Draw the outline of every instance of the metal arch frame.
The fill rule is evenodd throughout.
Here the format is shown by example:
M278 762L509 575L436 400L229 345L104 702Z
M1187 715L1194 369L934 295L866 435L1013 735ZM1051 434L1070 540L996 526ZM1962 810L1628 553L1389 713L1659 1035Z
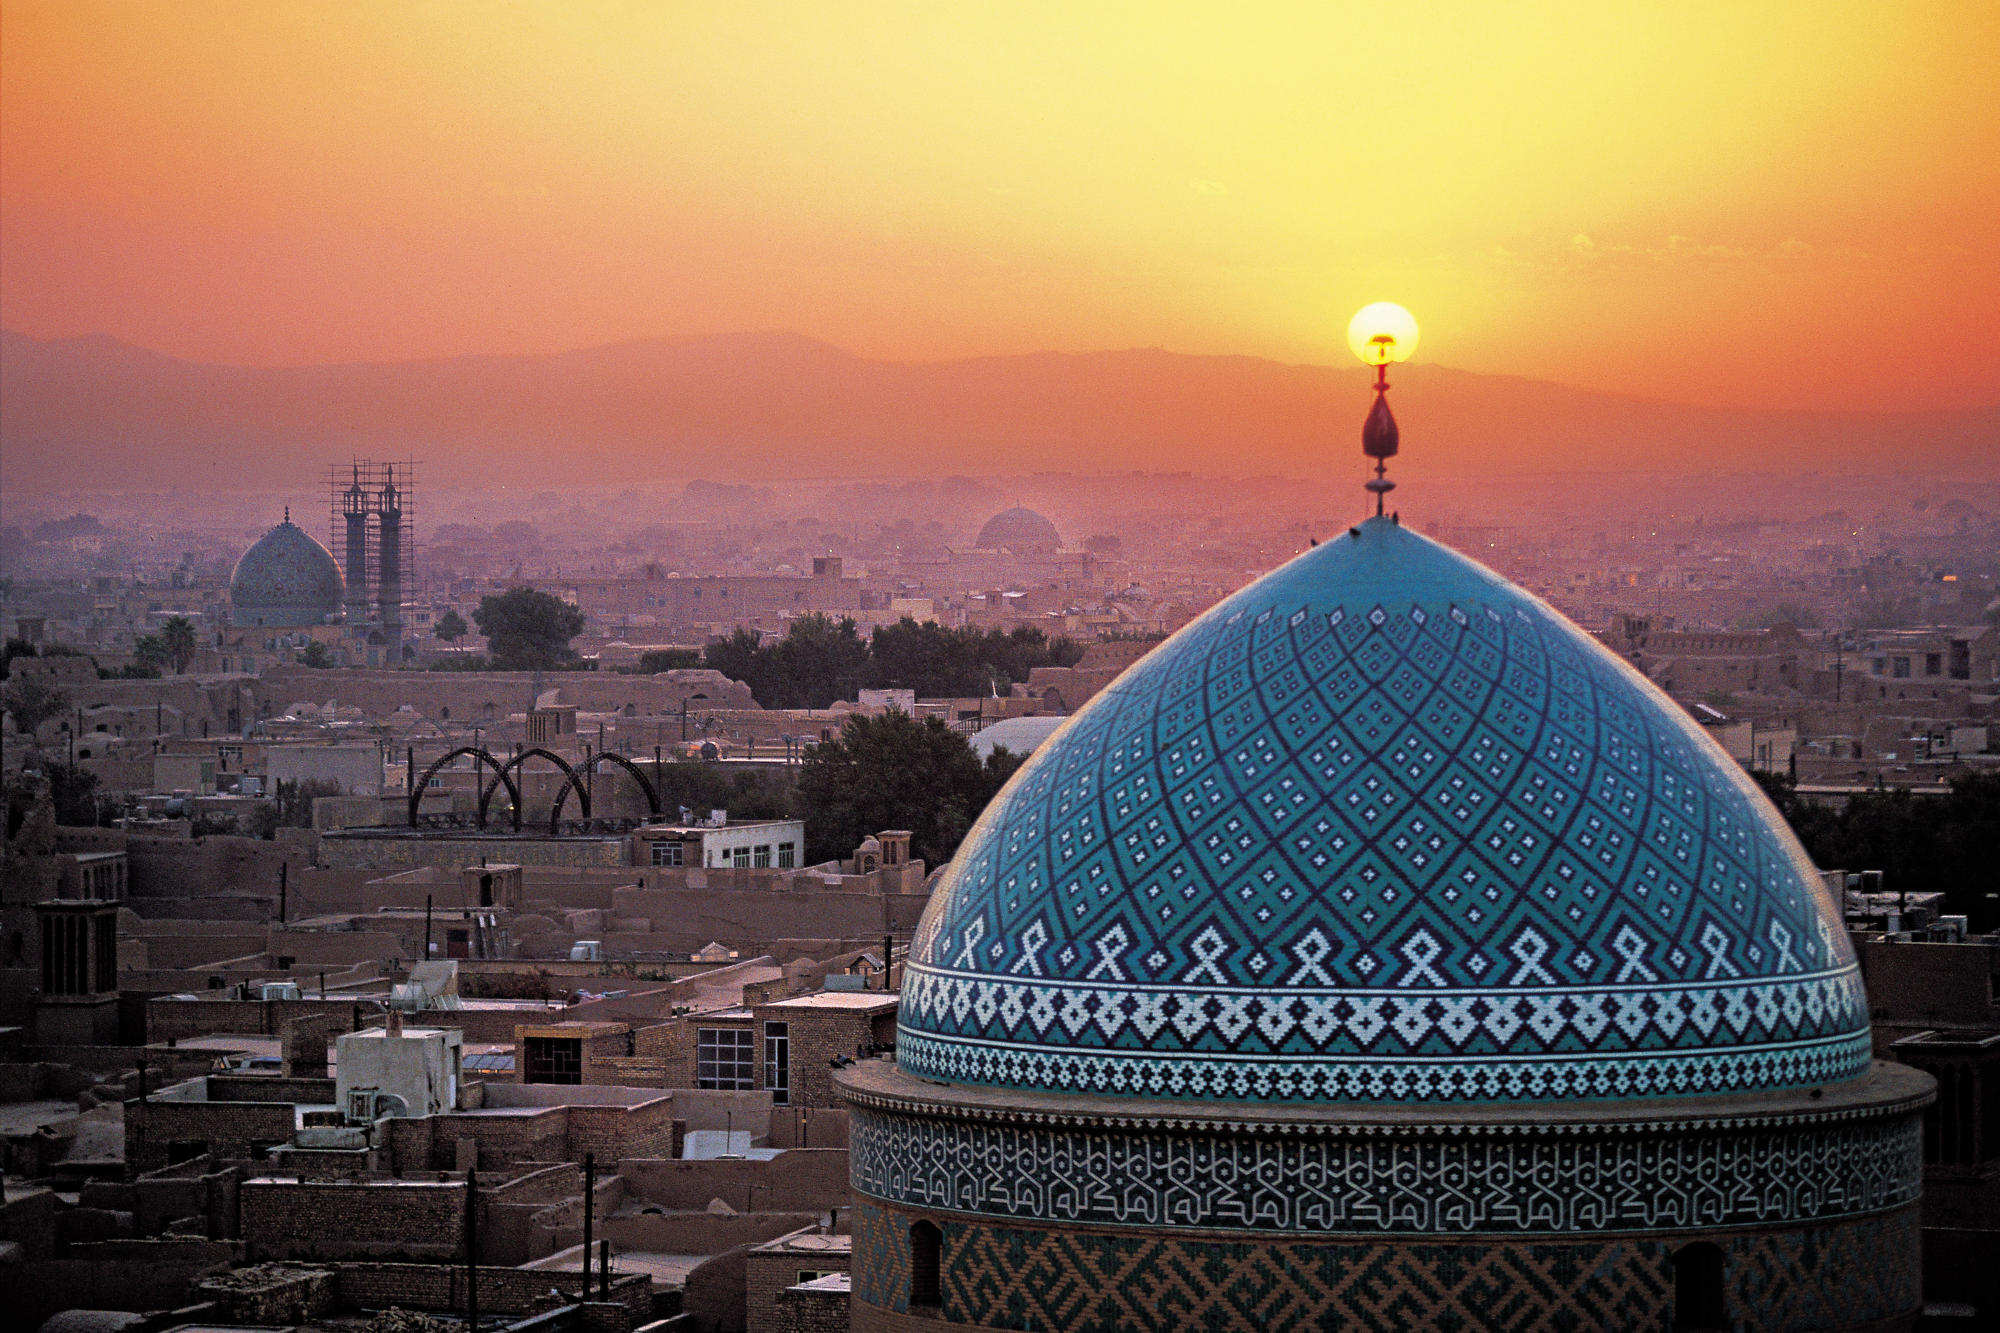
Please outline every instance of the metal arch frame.
M575 768L579 773L587 775L602 761L608 760L621 767L636 780L647 800L652 815L657 818L662 814L661 796L639 766L624 755L606 750L596 752ZM569 789L566 785L557 793L552 810L552 822L559 820ZM587 802L584 807L584 817L589 818L589 808Z
M498 778L481 793L479 808L479 825L485 827L488 803L497 788L499 780L506 778L507 771L523 767L527 759L537 756L544 757L556 765L565 775L566 783L552 809L549 831L552 837L558 830L562 796L572 787L577 791L584 819L590 818L590 802L589 793L576 769L558 755L541 747L532 747L523 750L505 762ZM516 786L509 780L509 789L514 798L513 824L516 831L520 830L522 819L522 802Z
M461 746L449 751L426 768L409 793L408 808L410 826L416 827L420 814L421 797L433 777L456 758L469 755L475 759L475 777L482 762L496 772L495 784L504 783L514 804L516 825L518 829L521 800L518 788L509 775L506 767L485 748L474 746ZM481 793L479 805L479 826L484 828L487 807L492 791L491 786Z

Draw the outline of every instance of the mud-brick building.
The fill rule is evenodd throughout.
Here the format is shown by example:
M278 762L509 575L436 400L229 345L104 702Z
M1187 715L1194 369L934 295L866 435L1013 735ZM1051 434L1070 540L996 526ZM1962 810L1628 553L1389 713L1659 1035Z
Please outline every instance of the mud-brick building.
M939 882L910 948L893 1061L865 1060L832 1075L851 1108L854 1329L1089 1328L1108 1330L1339 1328L1881 1330L1912 1327L1921 1306L1922 1120L1937 1086L1926 1072L1871 1059L1868 999L1835 903L1781 818L1729 757L1651 683L1531 595L1389 518L1376 518L1323 543L1219 604L1140 661L1031 758L980 820Z

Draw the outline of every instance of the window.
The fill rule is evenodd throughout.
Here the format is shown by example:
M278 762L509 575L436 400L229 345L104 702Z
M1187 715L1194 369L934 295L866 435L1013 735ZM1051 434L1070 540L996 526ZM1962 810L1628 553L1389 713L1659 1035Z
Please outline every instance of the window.
M1891 673L1894 678L1909 678L1911 674L1911 659L1906 656L1897 656L1892 659L1891 663L1892 669Z
M773 1105L789 1105L789 1040L788 1023L767 1021L764 1025L764 1044L766 1089L771 1092Z
M177 1165L194 1160L209 1152L208 1142L197 1140L177 1140L167 1143L167 1160L169 1165Z
M731 853L733 868L749 868L751 852L750 848L746 846L734 848Z
M662 839L651 842L651 865L658 867L681 867L684 863L684 850L682 842L676 839Z
M526 1037L524 1041L525 1073L524 1081L533 1084L577 1085L581 1083L581 1038Z
M1942 661L1942 653L1926 653L1925 658L1925 676L1936 676L1942 673L1943 668Z
M697 1032L697 1056L696 1087L705 1090L752 1090L754 1086L753 1069L753 1035L747 1028L735 1029L700 1028Z
M1707 1242L1696 1242L1683 1247L1672 1256L1675 1286L1675 1300L1672 1325L1673 1333L1725 1333L1730 1328L1725 1299L1723 1254L1718 1246Z
M757 845L753 850L752 861L753 867L762 868L769 868L772 863L772 849L769 844Z
M781 868L794 868L796 864L796 852L794 843L786 842L778 845L777 852L777 866Z
M921 1221L912 1225L909 1232L911 1255L909 1305L911 1309L938 1309L941 1305L941 1264L942 1236L939 1227L927 1221Z
M802 1284L816 1280L820 1278L837 1275L845 1270L830 1270L798 1269L797 1283Z

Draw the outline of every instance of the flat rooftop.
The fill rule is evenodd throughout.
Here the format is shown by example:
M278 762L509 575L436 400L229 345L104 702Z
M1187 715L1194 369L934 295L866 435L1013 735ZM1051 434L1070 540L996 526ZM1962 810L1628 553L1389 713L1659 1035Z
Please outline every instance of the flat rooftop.
M863 1011L887 1009L897 1007L900 1000L899 993L876 991L825 991L809 995L773 1002L768 1007L799 1009Z

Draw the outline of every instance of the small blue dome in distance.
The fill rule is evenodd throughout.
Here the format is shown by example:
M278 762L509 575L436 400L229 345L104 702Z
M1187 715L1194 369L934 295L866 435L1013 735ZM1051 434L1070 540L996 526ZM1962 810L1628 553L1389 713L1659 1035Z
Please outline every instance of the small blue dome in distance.
M1655 687L1544 603L1441 545L1380 518L1308 552L1224 601L1157 648L1064 724L991 804L943 876L915 935L899 1018L898 1063L920 1078L1031 1091L1250 1103L1550 1102L1727 1094L1817 1085L1857 1076L1869 1066L1869 1022L1859 972L1830 895L1787 826L1740 769Z
M237 626L301 628L324 624L341 607L344 582L332 552L287 518L246 550L234 569L231 585L232 621Z

